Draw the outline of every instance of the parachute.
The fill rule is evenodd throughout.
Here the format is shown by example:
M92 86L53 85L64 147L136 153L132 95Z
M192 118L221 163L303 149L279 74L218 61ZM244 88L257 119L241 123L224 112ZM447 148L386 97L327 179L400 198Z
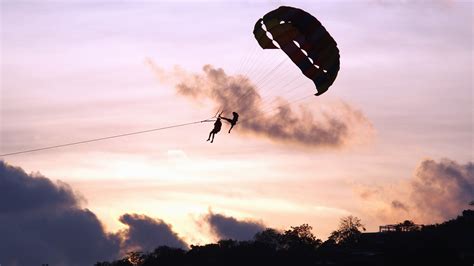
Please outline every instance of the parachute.
M323 94L333 83L337 76L340 67L339 52L336 41L334 40L324 27L315 17L301 9L285 6L279 8L269 12L256 22L253 33L260 46L264 49L282 49L300 69L304 75L313 81L317 90L316 96Z

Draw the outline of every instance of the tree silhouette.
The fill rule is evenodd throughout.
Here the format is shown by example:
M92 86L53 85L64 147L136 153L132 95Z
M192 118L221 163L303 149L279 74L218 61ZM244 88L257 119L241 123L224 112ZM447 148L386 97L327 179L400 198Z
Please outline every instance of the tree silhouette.
M474 260L474 210L466 210L455 219L440 224L428 225L419 227L409 220L396 224L404 229L387 232L361 233L364 228L359 218L352 216L342 218L338 229L332 233L330 238L323 243L312 234L312 228L308 224L292 227L288 230L281 232L274 229L267 229L255 235L252 241L221 240L216 243L203 245L192 245L190 250L185 250L163 246L156 248L153 252L144 253L136 251L130 253L124 258L111 262L98 262L95 266L217 266L266 265L279 266L296 265L300 266L329 265L339 266L354 265L365 265L369 266L382 265L392 266L405 265L471 265Z
M257 242L267 245L276 249L281 249L283 248L282 244L283 240L283 237L281 233L274 229L270 228L267 229L261 232L259 232L254 236L254 240Z
M321 240L316 238L311 232L312 228L309 224L302 224L304 225L297 226L285 231L282 237L283 247L287 249L291 248L310 247L318 247L322 242Z
M409 220L405 220L405 221L396 225L396 231L404 231L402 232L416 231L420 229L420 226L415 224L413 221Z
M351 246L357 243L361 234L361 230L366 231L362 224L360 219L351 215L346 217L341 218L339 228L331 233L329 239L333 241L337 244L348 246Z
M137 251L134 251L127 253L128 257L128 261L132 264L130 265L141 265L145 259L145 254L144 256L143 252Z

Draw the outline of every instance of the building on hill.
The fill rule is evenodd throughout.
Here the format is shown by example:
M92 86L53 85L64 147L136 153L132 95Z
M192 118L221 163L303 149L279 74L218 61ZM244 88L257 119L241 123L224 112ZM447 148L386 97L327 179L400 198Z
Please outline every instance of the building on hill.
M416 231L420 230L423 226L423 225L416 224L411 221L407 220L402 223L396 224L391 224L387 225L379 226L379 231L380 233L389 232L407 232Z

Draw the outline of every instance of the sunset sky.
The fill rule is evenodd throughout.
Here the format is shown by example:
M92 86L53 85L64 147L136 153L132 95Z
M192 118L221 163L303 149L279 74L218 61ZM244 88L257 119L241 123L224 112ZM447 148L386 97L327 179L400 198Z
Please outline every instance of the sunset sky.
M265 129L260 133L245 131L238 124L229 135L225 122L213 145L205 141L213 123L205 123L86 144L0 158L10 165L68 184L82 199L81 206L94 212L109 233L125 228L118 218L125 213L137 213L165 221L188 244L208 243L219 238L204 222L205 216L214 213L279 229L307 223L313 226L315 235L324 239L336 228L341 217L354 215L360 218L370 232L377 230L379 225L411 219L418 223L440 222L456 216L462 210L464 199L474 200L473 149L473 3L469 1L190 1L1 1L1 51L0 154L32 149L197 121L212 117L220 106L210 97L189 97L178 90L176 84L183 83L194 87L192 76L206 79L203 66L210 65L212 69L222 68L227 78L242 75L249 79L261 96L261 111L272 112L278 105L277 96L290 103L293 111L303 121L308 112L317 122L335 116L347 122L350 129L346 141L339 145L315 145L301 139L283 140L271 137ZM261 50L252 33L255 22L266 13L282 5L300 7L319 19L337 42L341 56L341 69L332 87L324 95L291 102L316 92L314 86L280 50ZM457 184L458 176L467 182L467 187ZM240 116L242 123L251 117ZM240 112L245 106L232 107Z

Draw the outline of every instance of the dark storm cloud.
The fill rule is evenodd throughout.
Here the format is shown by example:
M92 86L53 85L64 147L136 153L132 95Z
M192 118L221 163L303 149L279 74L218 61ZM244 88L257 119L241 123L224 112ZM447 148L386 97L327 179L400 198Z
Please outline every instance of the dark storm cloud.
M10 166L0 160L0 264L5 265L40 265L45 262L51 265L89 265L99 260L111 259L117 257L119 250L119 238L106 233L97 217L89 209L80 209L78 198L65 183L54 184L48 179L37 174L28 175L20 168Z
M453 160L445 159L439 162L432 160L426 160L421 163L417 169L414 178L411 183L412 192L411 193L411 199L414 205L426 216L443 219L450 219L459 215L461 211L467 208L469 203L474 197L474 164L471 162L464 164L460 164Z
M251 221L240 221L232 217L222 215L210 212L209 214L205 216L205 220L207 221L210 226L213 233L221 239L232 239L241 241L245 240L249 240L253 238L255 234L264 230L265 230L265 226L261 222Z
M0 213L24 211L41 208L61 208L76 207L78 204L78 199L73 193L68 185L63 183L54 184L48 179L38 174L27 175L22 169L10 166L0 160L0 191L2 200L0 202Z
M152 67L161 82L170 82L174 84L178 94L185 96L196 101L211 100L216 110L222 107L227 111L223 114L229 116L231 111L235 111L240 114L239 127L240 132L252 134L269 138L274 141L297 144L307 147L340 147L352 142L356 130L363 130L370 133L372 130L372 126L363 113L355 109L345 102L329 106L328 110L322 110L315 115L307 108L301 106L298 111L293 110L285 99L280 99L274 112L268 112L264 107L260 94L248 78L240 75L227 75L223 69L205 65L201 74L188 74L177 67L172 73L165 72L148 60L148 64ZM364 134L359 133L359 137Z
M74 266L91 265L99 261L117 259L129 250L150 250L162 245L185 248L188 246L171 230L171 226L161 220L137 215L126 214L120 217L120 221L129 227L115 234L107 233L96 215L91 211L80 206L81 200L66 183L59 182L55 184L45 177L39 174L27 174L21 168L11 166L0 160L0 265L41 265L41 264Z
M159 219L154 219L144 215L132 214L124 214L118 220L129 227L120 233L123 239L123 248L126 250L137 250L150 251L159 246L166 246L186 249L187 245L172 229L170 225Z

